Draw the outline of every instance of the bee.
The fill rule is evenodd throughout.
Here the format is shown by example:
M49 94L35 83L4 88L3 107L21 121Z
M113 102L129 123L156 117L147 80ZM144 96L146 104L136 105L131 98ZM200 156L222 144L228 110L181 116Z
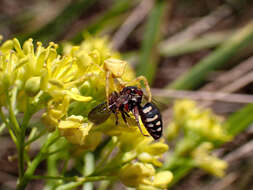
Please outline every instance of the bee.
M138 127L143 136L148 136L143 133L140 125L139 118L140 117L142 122L150 135L156 140L160 138L162 134L163 125L162 120L161 114L159 110L154 103L148 102L142 107L143 93L141 89L134 86L126 86L119 92L114 92L109 95L108 101L98 105L89 112L88 117L89 120L98 125L104 122L108 119L111 114L114 114L116 119L116 125L118 125L118 113L120 113L125 123L127 124L126 117L130 117L128 113L131 112L134 116Z

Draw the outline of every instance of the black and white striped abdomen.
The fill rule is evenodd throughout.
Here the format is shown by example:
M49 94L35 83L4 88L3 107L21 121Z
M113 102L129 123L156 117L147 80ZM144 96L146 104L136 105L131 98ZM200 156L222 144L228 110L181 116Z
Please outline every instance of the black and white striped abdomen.
M141 119L145 127L149 133L155 140L159 139L162 135L162 131L163 127L162 118L160 112L157 107L153 103L149 102L142 107L141 106L140 113Z

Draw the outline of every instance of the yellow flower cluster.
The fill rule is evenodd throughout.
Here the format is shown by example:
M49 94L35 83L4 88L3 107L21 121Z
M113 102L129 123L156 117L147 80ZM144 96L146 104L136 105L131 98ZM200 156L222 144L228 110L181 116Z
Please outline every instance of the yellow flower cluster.
M208 141L218 141L225 142L229 140L231 140L231 136L228 135L225 131L223 127L221 118L220 118L212 113L211 110L205 109L201 109L197 107L195 102L194 101L186 100L182 100L180 101L176 101L173 109L174 111L174 122L170 124L169 128L167 129L171 131L167 131L169 136L173 136L178 132L180 128L184 129L185 133L190 133L200 137Z
M114 79L118 78L125 83L134 80L134 72L126 62L119 59L119 54L112 51L106 38L95 38L89 37L79 46L73 46L70 44L65 44L63 48L63 54L61 57L57 52L57 45L51 42L46 48L38 41L35 47L32 39L27 40L22 47L17 39L9 40L3 43L0 47L0 106L6 106L6 99L10 96L16 98L16 106L18 112L25 112L28 104L32 104L36 107L35 111L44 110L42 121L50 131L57 129L69 142L75 144L83 150L95 150L100 143L104 134L112 136L116 136L119 152L124 155L122 161L123 168L119 172L123 183L129 186L134 186L140 189L149 188L165 188L172 178L171 172L160 172L156 173L154 167L163 165L160 160L165 152L168 150L168 146L162 141L153 142L152 137L144 137L140 132L132 115L128 120L129 126L120 119L118 126L115 126L115 118L111 117L104 123L99 126L96 126L88 120L87 116L91 109L102 102L106 101L105 93L106 83L106 77L109 71L109 91L119 91L121 86ZM142 123L143 131L148 134ZM132 174L137 175L137 179L133 178Z
M210 152L213 148L213 146L212 144L208 142L204 142L192 152L192 155L194 159L195 164L199 167L205 170L218 177L223 177L225 174L225 172L224 172L227 167L227 163L225 161L221 160L216 157L211 155Z
M177 137L182 128L184 135L182 139L177 142L175 149L175 153L177 157L186 157L192 159L195 165L207 171L216 176L220 177L224 175L224 171L227 166L226 162L219 159L211 155L211 151L217 143L226 142L231 140L231 136L228 135L223 127L222 121L219 117L214 114L209 110L202 109L196 106L195 101L185 100L176 101L174 107L174 118L173 122L169 125L166 131L169 139L172 139Z

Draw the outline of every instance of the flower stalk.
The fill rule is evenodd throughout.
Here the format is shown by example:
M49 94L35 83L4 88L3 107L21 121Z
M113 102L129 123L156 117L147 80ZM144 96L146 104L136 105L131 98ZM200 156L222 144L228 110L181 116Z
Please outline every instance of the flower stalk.
M57 130L50 134L49 134L46 142L41 148L40 152L37 155L33 160L26 170L23 177L21 179L18 184L17 190L24 190L27 184L32 177L35 171L35 170L38 166L40 162L46 158L46 156L45 156L48 151L49 147L55 142L59 139L59 131Z

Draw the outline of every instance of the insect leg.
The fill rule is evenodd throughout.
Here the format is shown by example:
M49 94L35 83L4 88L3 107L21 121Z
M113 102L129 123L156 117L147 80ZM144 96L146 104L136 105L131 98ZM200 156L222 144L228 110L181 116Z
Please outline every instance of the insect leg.
M147 77L142 76L137 77L134 81L135 81L139 83L141 81L143 81L146 89L146 92L148 96L148 102L151 102L152 98L150 87L146 78Z
M106 82L105 86L106 94L107 104L107 108L109 105L109 83L110 71L107 71L106 74Z
M125 114L127 112L121 111L121 115L124 121L127 125L129 128L129 125L126 119Z
M125 123L127 123L127 121L125 115L123 111L120 111L122 117Z
M118 117L117 112L114 112L115 118L115 124L117 127L118 123Z
M128 117L130 117L130 115L126 112L124 110L124 114Z
M145 135L142 130L140 125L139 118L139 111L137 106L135 106L132 111L134 116L135 116L135 119L137 123L137 125L140 131L143 136L148 136L150 135Z

